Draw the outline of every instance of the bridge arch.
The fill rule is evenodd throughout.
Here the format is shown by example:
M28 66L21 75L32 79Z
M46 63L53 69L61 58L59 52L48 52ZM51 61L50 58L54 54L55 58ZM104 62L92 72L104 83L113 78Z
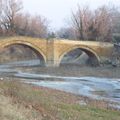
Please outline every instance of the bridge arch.
M100 61L100 58L95 51L88 47L84 46L74 46L70 48L61 53L60 57L59 55L58 65L60 65L63 58L63 57L71 51L76 50L74 49L79 49L86 53L88 55L89 59L89 60L91 63L93 59L94 60L92 64L93 65L96 65L94 66L99 65ZM94 63L95 63L96 64L94 64Z
M2 44L2 48L5 48L10 46L15 45L27 46L28 47L32 50L37 54L38 58L43 60L44 65L46 65L46 57L42 50L32 43L31 43L27 41L26 42L21 40L22 41L14 40L10 42L7 42L7 41Z

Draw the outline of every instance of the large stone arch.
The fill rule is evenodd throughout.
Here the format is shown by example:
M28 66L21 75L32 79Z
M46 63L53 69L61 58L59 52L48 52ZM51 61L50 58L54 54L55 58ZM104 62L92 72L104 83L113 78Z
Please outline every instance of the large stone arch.
M44 65L46 65L46 56L42 50L38 47L32 43L31 43L27 41L24 41L20 40L22 41L16 40L14 40L9 42L7 41L2 44L2 49L9 46L16 45L21 45L26 46L33 50L38 56L39 58L43 57L42 58L44 62Z
M80 49L86 53L90 58L93 57L95 58L97 63L95 64L98 65L99 65L100 61L100 58L95 51L88 47L84 46L72 46L74 47L69 47L71 48L67 49L60 54L58 62L58 64L59 66L64 56L71 51L76 49Z

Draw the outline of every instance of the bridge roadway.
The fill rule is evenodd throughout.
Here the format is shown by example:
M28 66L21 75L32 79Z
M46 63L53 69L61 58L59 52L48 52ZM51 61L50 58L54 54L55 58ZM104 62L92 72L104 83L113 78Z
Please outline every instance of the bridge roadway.
M106 42L101 42L85 41L81 41L63 40L55 39L49 40L36 38L24 37L11 37L7 38L1 38L0 41L0 48L1 50L5 48L6 47L13 45L21 45L30 47L33 51L35 51L40 58L41 59L44 61L44 65L47 66L59 66L64 55L68 53L73 50L78 49L78 48L85 52L89 57L91 59L88 59L94 63L94 64L98 64L105 61L106 60L110 59L111 55L113 51L114 45L110 43Z

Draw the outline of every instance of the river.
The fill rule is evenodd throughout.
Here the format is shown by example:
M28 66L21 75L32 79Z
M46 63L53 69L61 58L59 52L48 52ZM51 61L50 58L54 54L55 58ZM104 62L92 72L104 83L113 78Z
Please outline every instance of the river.
M37 67L40 63L40 61L38 60L30 60L28 61L23 61L11 63L8 63L4 65L0 65L0 75L2 79L2 76L10 77L14 78L18 78L22 81L24 80L25 83L28 83L33 84L37 86L47 87L49 88L56 89L72 93L78 95L86 96L91 98L93 99L104 100L112 102L118 105L116 107L120 108L120 79L118 78L109 78L90 76L84 76L80 77L72 76L62 76L54 74L51 75L45 72L44 73L39 73L35 71L33 73L32 68L36 66L38 70L41 67ZM26 72L21 69L19 69L19 67L22 68L22 66L25 70L25 66L29 66L29 70L30 69L32 70Z

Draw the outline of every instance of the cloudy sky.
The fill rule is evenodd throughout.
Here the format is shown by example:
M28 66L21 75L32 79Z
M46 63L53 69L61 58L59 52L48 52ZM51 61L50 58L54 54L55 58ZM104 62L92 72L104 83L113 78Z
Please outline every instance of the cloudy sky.
M71 13L71 11L75 11L78 3L81 7L82 6L88 5L90 8L94 9L102 5L107 4L105 5L112 4L113 4L119 7L120 5L120 0L23 0L24 10L34 15L35 13L35 15L39 14L46 17L49 21L51 26L52 26L52 28L58 29L63 26L67 25L67 20L69 21Z

